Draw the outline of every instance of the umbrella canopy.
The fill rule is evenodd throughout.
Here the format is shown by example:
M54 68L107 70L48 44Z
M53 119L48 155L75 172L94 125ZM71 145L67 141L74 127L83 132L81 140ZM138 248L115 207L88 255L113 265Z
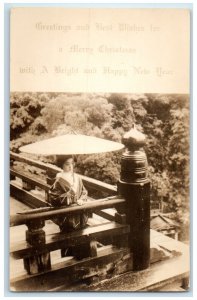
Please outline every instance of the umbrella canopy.
M82 135L78 134L68 134L59 136L36 142L19 148L20 152L25 152L30 154L45 155L67 155L84 154L88 154L101 153L115 151L120 150L124 148L123 144L103 139L91 136Z

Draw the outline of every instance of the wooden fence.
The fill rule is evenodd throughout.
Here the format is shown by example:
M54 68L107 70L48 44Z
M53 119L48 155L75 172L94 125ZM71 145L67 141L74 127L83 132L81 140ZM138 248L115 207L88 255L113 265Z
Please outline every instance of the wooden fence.
M57 208L50 207L46 200L48 199L48 192L51 184L54 180L56 173L61 170L57 167L27 158L17 154L11 153L10 156L11 165L10 176L10 190L11 196L27 205L32 209L10 216L10 226L15 228L13 229L21 228L26 231L24 241L11 241L10 249L10 253L13 258L22 262L26 273L11 279L11 289L23 291L40 291L53 290L62 285L71 289L76 284L89 284L132 270L133 265L132 254L128 246L128 235L130 231L130 227L126 222L126 211L125 200L117 194L117 188L113 186L85 176L81 176L86 188L94 189L108 194L107 197L95 200L89 197L88 202L81 206L73 206ZM58 232L54 232L46 233L45 226L47 221L62 216L75 215L84 213L95 214L105 218L105 222L100 224L88 226L84 229L80 229L68 233ZM43 180L24 171L15 167L15 162L20 162L27 165L33 166L44 172ZM53 252L58 250L61 252L60 258L63 260L53 265L51 258ZM67 249L72 252L72 256L69 260L65 259ZM31 191L37 189L42 192L42 198ZM115 213L108 212L108 208L116 208ZM17 183L17 178L19 178L22 184Z

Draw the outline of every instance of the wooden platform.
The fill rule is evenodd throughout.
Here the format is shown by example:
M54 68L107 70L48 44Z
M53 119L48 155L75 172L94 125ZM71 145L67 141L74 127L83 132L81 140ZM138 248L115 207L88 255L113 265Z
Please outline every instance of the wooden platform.
M156 244L162 247L168 251L172 255L164 260L159 260L155 263L151 264L149 269L143 271L133 272L128 272L105 281L95 284L91 286L83 285L76 285L69 288L62 286L55 290L64 291L98 291L96 292L104 291L108 292L110 291L121 292L126 291L130 292L145 291L161 291L186 292L189 288L188 284L189 284L188 280L190 271L189 246L166 236L151 229L151 245Z
M65 234L59 233L59 228L50 220L54 215L44 217L45 222L44 231L46 234L46 242L37 245L30 241L26 242L25 233L27 229L26 225L18 225L21 224L30 224L24 221L24 216L16 217L11 224L10 235L11 246L10 249L11 254L10 263L10 289L13 291L136 291L185 290L188 288L189 266L189 247L162 234L152 230L151 231L150 259L151 263L150 268L143 271L133 272L133 261L132 254L127 242L123 241L128 238L129 226L125 224L123 215L119 214L120 219L115 218L115 214L105 210L109 207L113 209L115 201L108 200L108 205L96 203L93 212L93 216L89 221L89 227L85 229L70 233ZM46 207L47 185L34 178L27 178L13 170L11 174L14 178L18 176L17 180L11 182L11 192L13 196L16 194L23 204L11 198L11 212L15 213L27 210L29 208L25 204L30 205L30 207ZM102 244L97 248L95 255L88 251L88 255L77 260L77 256L71 256L61 257L61 249L65 249L73 246L78 248L88 246L95 241ZM107 185L99 184L87 178L84 179L92 186L114 194L115 189ZM39 267L37 271L31 273L27 267L28 261L34 267L42 264L45 254L49 263L49 267L41 269ZM120 205L124 204L124 199L118 199ZM27 272L23 267L23 263L25 263ZM14 212L14 205L12 205L14 201L16 206ZM78 207L71 209L79 211ZM21 186L19 178L23 180ZM34 185L40 189L33 189ZM20 218L21 222L14 222ZM40 218L38 213L35 218ZM38 164L36 161L32 164ZM43 164L43 168L47 167ZM91 210L93 206L91 203ZM98 212L100 216L96 214Z
M98 276L94 277L94 268L88 269L89 264L94 265L94 258L85 259L81 262L77 261L72 257L61 258L59 250L51 252L52 268L50 275L45 272L38 277L30 276L29 279L31 290L66 291L151 291L156 290L173 291L185 291L181 286L184 278L188 278L189 274L189 246L182 243L155 231L151 230L151 263L150 268L144 271L136 272L130 272L120 275L124 269L123 256L128 259L127 262L131 262L129 250L121 251L111 246L107 246L99 250L100 274L109 272L107 281L101 281L102 275L98 281ZM15 260L11 258L10 262L11 270L10 268L11 290L23 290L23 280L26 275L26 273L21 266L21 260ZM24 239L23 235L25 226L18 226L23 228L19 231L15 232L15 227L11 228L11 237L19 241ZM59 231L58 227L53 222L47 221L45 228L46 232L53 232L53 234ZM120 274L113 274L113 268L110 259L119 264ZM83 283L72 278L72 284L71 281L70 272L80 275L84 279ZM18 285L12 286L12 279L18 276ZM61 281L53 279L57 278L65 278ZM97 261L96 267L97 273L99 264ZM95 279L89 282L90 277ZM99 216L97 222L100 223Z

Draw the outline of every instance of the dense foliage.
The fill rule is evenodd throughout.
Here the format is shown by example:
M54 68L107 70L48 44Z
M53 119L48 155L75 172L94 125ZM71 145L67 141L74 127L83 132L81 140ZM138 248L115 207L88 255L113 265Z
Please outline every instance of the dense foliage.
M147 138L146 152L148 157L150 177L152 184L152 200L156 201L160 199L164 200L164 211L174 213L175 218L180 221L183 227L187 228L189 221L188 210L189 212L189 95L140 94L76 94L54 93L12 93L10 103L10 128L11 150L17 152L19 147L26 144L52 136L73 132L85 134L104 138L116 141L121 141L122 134L131 128L133 122L136 124L137 128L146 134ZM108 153L100 155L81 156L77 157L77 171L88 176L96 178L115 185L119 177L120 167L120 153Z

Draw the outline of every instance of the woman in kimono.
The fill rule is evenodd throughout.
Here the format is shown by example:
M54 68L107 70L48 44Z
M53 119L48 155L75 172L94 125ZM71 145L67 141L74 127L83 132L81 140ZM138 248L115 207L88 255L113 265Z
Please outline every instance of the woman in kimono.
M83 205L87 200L87 191L84 186L81 179L74 171L74 162L72 156L64 157L63 162L61 158L60 162L62 165L62 172L56 174L56 179L49 192L49 201L51 205L56 207L76 205ZM85 227L88 220L88 214L81 213L71 216L61 216L53 220L60 228L60 230L66 232Z

